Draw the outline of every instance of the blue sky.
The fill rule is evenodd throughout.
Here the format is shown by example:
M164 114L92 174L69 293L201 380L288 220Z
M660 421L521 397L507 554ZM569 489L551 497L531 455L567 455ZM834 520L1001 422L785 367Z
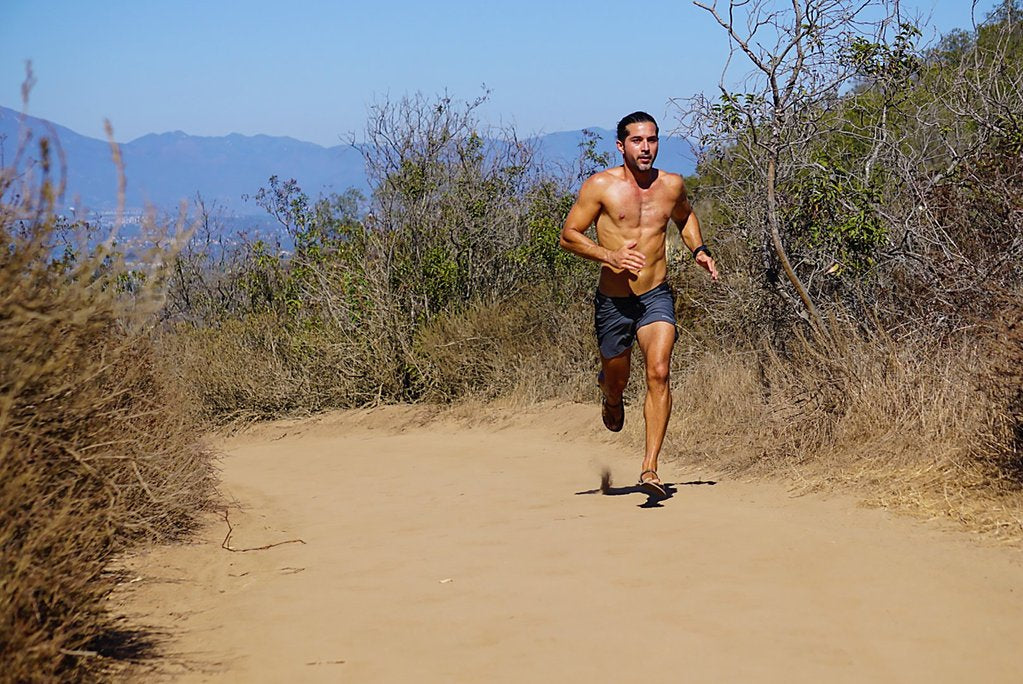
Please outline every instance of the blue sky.
M610 128L623 113L641 108L672 123L667 100L715 89L728 47L722 33L706 13L685 0L651 0L640 5L622 0L482 2L339 1L113 0L0 0L0 104L19 110L25 60L31 59L37 80L28 112L93 137L103 137L103 119L110 118L118 140L127 141L147 133L180 130L197 135L256 134L285 135L330 146L363 129L368 104L418 91L431 96L445 91L461 100L477 96L485 85L492 93L481 114L489 124L513 124L521 135L596 126ZM903 0L903 11L930 17L929 37L969 25L973 0ZM997 0L977 0L978 21Z

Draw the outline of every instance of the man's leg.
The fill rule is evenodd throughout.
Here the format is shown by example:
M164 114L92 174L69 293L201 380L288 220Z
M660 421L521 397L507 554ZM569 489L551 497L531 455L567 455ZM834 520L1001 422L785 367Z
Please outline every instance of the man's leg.
M613 409L604 408L604 424L612 431L620 431L624 416L624 408L622 404L622 396L630 376L631 350L634 341L633 320L628 317L614 299L603 294L598 290L594 297L594 322L598 351L601 362L601 370L598 376L598 383L604 398L604 404ZM620 349L623 350L612 356L606 356Z
M604 358L601 354L601 372L598 382L608 404L615 406L621 404L624 391L627 385L630 373L631 355L631 346L617 356L610 358Z
M644 414L646 426L646 449L642 467L644 471L657 469L659 455L665 435L672 404L669 382L670 359L676 333L675 326L665 321L658 321L646 325L638 329L637 338L645 358L647 390L644 406ZM652 479L649 474L645 479Z

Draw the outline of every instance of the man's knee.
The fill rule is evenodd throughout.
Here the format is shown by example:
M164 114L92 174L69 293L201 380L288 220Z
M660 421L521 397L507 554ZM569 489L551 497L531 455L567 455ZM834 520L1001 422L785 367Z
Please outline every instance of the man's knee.
M647 364L646 373L648 386L653 387L660 387L668 385L670 377L670 363L667 361L654 361Z

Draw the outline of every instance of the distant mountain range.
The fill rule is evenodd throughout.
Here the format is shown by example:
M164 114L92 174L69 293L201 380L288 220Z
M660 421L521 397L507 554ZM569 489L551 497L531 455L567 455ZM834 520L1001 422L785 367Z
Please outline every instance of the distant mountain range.
M239 216L263 213L253 201L244 199L266 185L270 175L295 179L303 190L311 196L354 188L369 191L361 151L349 145L326 147L288 137L231 135L215 137L194 136L177 131L169 133L149 134L120 145L126 178L126 206L137 211L151 204L161 210L175 211L181 202L194 200L198 192L205 200ZM19 163L22 168L38 157L38 139L57 136L67 162L67 187L65 207L74 206L94 212L108 212L117 206L117 177L108 142L78 134L68 128L0 106L0 162L10 165L21 138L27 131L33 142L27 147L28 156ZM541 158L553 168L573 168L578 160L582 130L548 134L532 139ZM695 165L689 145L683 140L664 137L662 141L657 166L688 175L694 173ZM597 152L610 152L613 164L620 160L614 144L614 132L605 129L591 128L600 137Z

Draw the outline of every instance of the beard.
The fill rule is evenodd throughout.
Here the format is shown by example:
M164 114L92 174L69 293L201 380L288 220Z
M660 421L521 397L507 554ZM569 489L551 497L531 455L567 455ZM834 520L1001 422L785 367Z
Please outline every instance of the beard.
M634 159L634 164L637 169L641 171L648 171L652 169L654 161L654 157L650 156L652 157L646 158L638 158Z

